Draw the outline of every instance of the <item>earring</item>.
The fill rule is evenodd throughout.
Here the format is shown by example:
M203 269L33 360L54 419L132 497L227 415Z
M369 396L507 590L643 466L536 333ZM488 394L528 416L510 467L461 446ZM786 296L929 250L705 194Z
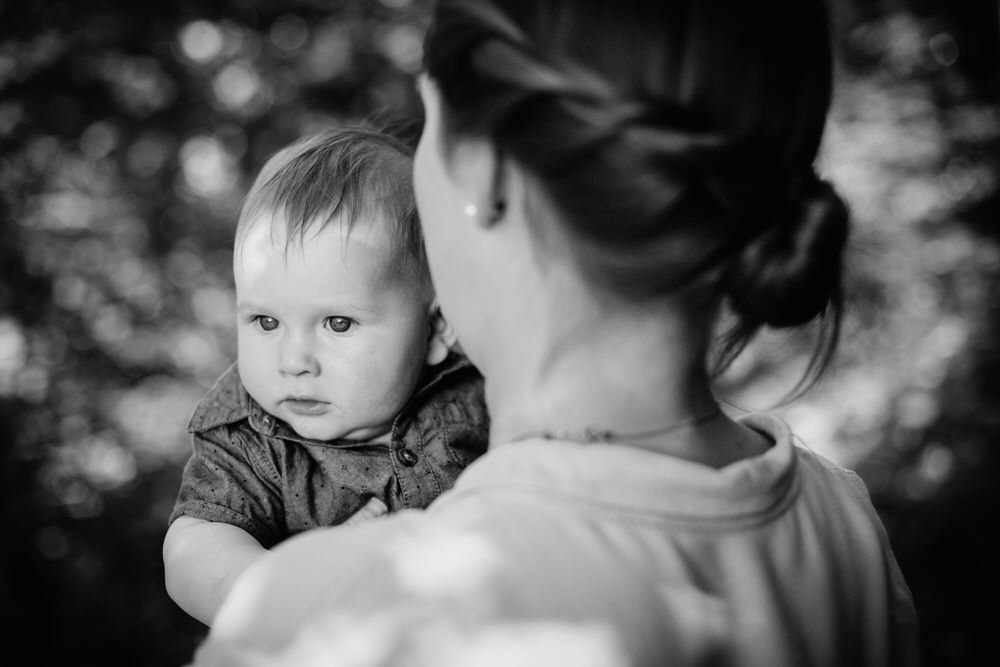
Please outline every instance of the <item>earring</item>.
M464 211L465 215L471 218L475 218L478 214L478 209L475 204L469 204L465 205Z

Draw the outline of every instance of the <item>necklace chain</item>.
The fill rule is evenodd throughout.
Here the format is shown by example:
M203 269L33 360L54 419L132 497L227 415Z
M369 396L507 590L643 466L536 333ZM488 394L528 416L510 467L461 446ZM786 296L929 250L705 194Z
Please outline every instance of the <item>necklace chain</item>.
M650 430L630 433L619 433L612 430L590 425L578 432L567 429L541 430L525 433L514 438L509 442L514 442L536 438L548 440L565 440L585 443L606 442L626 442L643 440L664 435L685 428L691 428L708 421L721 414L721 408L716 404L711 410L701 415L669 424L665 426Z

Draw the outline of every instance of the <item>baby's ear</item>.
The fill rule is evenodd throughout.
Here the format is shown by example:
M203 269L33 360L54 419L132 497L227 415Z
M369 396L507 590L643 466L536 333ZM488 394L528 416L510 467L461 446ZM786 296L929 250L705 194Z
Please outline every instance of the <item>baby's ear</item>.
M457 338L454 330L444 317L436 301L430 305L429 322L430 329L427 349L426 362L429 366L441 363L448 355L451 348L455 346Z

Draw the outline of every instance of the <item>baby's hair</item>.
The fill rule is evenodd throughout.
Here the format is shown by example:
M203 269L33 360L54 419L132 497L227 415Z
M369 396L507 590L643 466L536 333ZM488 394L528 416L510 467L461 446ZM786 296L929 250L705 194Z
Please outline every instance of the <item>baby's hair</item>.
M249 228L263 218L284 226L285 248L305 243L308 234L334 221L345 225L347 234L362 216L376 220L383 228L391 259L404 265L429 289L430 281L423 241L416 210L411 178L413 149L404 141L384 131L360 125L329 129L300 139L280 150L265 162L249 191L241 208L236 231L235 248L241 248Z
M848 220L847 210L835 191L815 175L813 164L822 136L831 93L832 59L823 0L697 0L661 2L637 0L439 0L424 49L425 69L442 92L446 143L461 135L490 137L499 152L532 174L548 201L561 213L557 224L585 278L623 299L643 300L682 295L697 304L729 303L738 319L718 358L720 372L762 326L793 327L819 318L826 328L808 373L814 378L825 368L835 348L841 313L840 274Z

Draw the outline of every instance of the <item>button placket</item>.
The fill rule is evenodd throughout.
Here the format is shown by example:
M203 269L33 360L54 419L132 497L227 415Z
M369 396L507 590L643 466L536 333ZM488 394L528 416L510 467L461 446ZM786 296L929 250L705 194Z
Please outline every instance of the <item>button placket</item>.
M409 467L416 465L419 460L419 456L413 450L406 447L403 447L396 450L395 455L400 464Z

